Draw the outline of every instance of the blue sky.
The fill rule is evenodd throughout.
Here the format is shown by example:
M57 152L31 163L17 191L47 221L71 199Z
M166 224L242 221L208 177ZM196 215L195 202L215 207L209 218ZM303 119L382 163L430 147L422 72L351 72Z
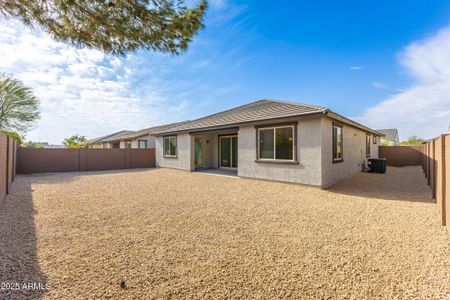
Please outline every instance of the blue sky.
M195 118L263 98L273 98L326 106L339 113L375 128L398 127L402 138L415 134L428 138L445 132L450 121L450 5L450 1L288 1L248 1L212 0L206 19L206 26L195 39L187 53L176 57L164 54L141 51L119 58L86 49L75 49L55 42L38 30L30 30L15 22L3 21L0 26L0 68L18 77L34 88L41 101L42 117L37 127L26 136L30 139L60 143L64 137L77 133L93 137L124 129L137 129L159 124Z

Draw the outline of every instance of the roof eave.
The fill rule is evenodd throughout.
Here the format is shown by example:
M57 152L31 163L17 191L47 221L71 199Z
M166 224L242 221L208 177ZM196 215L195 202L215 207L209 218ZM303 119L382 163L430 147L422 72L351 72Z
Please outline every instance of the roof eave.
M330 118L341 122L346 123L346 124L373 134L382 137L386 136L385 135L364 125L350 119L334 112L328 109L327 108L326 116Z
M120 137L113 139L109 139L103 141L107 142L115 142L123 140L132 140L143 136L150 135L152 134L146 133L144 134L142 134L134 136L126 136Z

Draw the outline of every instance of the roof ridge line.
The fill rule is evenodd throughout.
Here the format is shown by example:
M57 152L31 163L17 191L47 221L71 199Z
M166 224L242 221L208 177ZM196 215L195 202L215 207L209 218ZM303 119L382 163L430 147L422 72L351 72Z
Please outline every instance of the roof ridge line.
M255 104L259 102L265 101L269 101L266 99L262 99L258 100L245 104L232 108L222 111L205 116L197 119L191 120L190 122L198 121L206 118L213 117L213 116L227 112L241 108Z
M313 105L301 102L297 102L289 100L284 100L268 98L266 98L259 100L261 101L263 100L275 102L288 104L297 105L303 106L311 108L326 110L330 108L326 108L328 107L317 105Z

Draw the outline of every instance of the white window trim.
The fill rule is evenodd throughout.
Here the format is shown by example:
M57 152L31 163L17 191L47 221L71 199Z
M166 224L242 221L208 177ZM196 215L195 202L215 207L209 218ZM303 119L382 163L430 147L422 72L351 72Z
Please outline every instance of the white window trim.
M178 148L178 143L176 134L171 136L164 136L163 139L163 157L172 158L177 158ZM176 142L175 154L173 155L168 154L167 156L165 153L165 139L168 138L169 140L169 154L170 152L170 138L175 138Z
M265 161L286 162L296 162L296 155L295 151L296 151L295 147L296 143L296 138L295 133L296 135L295 125L281 125L279 126L261 127L257 128L257 160L260 161ZM278 129L279 128L292 128L293 139L292 148L292 159L277 159L276 156L276 129ZM260 155L260 131L263 130L267 130L272 128L273 132L273 141L274 158L261 158Z

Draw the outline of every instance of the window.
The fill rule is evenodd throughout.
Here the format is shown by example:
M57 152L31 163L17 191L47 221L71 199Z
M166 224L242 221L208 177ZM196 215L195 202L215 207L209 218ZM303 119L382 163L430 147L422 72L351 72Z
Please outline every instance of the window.
M120 142L115 142L117 143L113 143L112 148L120 148Z
M370 153L371 142L370 142L371 140L371 136L368 134L366 134L366 157L370 157L371 154Z
M146 149L147 147L147 140L138 140L138 145L139 149Z
M290 126L285 126L262 128L258 128L258 160L279 160L294 161L294 126L292 125Z
M262 159L274 159L274 130L273 128L271 129L260 129L259 132L259 158Z
M128 140L124 142L125 146L125 148L132 148L132 141L131 141Z
M343 160L343 127L339 125L333 124L333 130L332 134L333 144L333 162L342 162Z
M175 136L167 136L162 139L164 139L164 143L163 148L164 157L176 157L177 155L177 137Z
M377 136L375 135L373 135L373 144L377 144Z

